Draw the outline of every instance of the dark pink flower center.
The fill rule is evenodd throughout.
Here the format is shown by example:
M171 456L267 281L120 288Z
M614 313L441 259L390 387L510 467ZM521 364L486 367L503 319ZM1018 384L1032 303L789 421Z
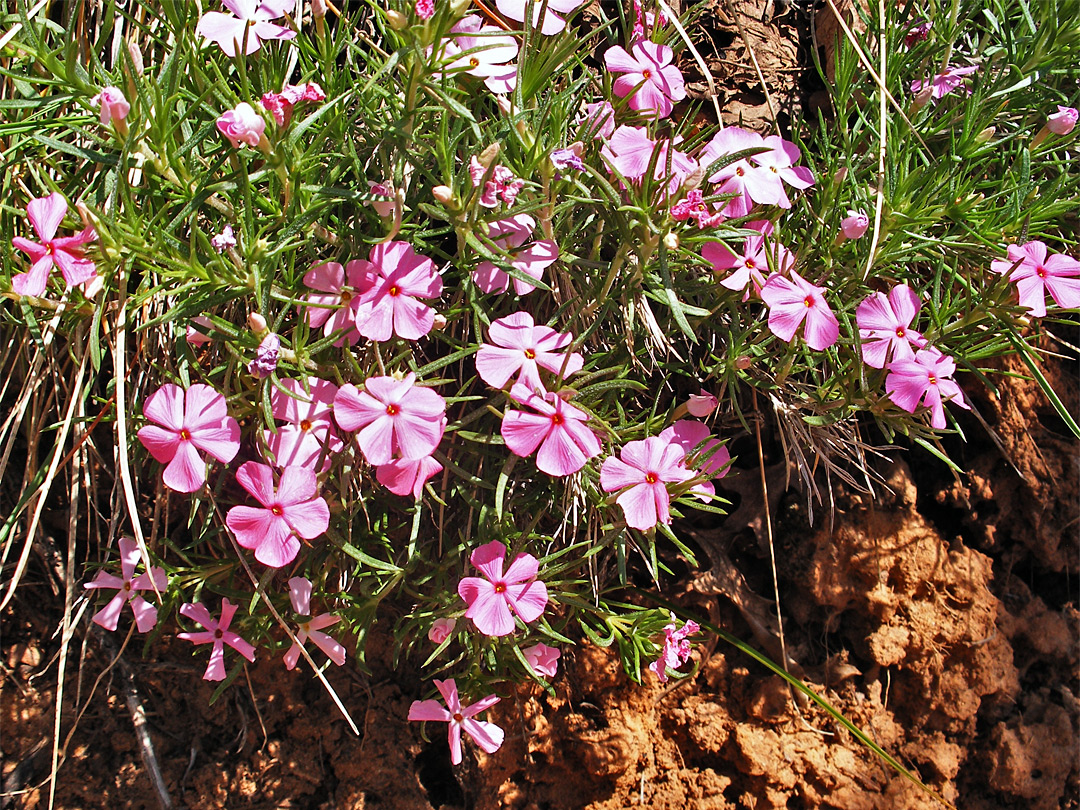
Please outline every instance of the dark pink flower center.
M494 593L501 594L506 592L507 588L505 584L500 582L494 585Z
M185 441L190 441L191 437L190 431L186 428L182 428L179 432L179 436L180 440Z
M551 420L552 424L557 426L563 424L564 420L561 414L556 413L551 416Z
M536 357L536 352L532 349L526 349L524 353L525 357L530 360L534 360Z
M644 79L649 79L651 76L651 71L648 69L646 69L642 71L642 75Z
M393 404L386 405L386 413L391 416L394 416L398 414L400 409L397 405Z
M350 291L343 289L340 293L340 300L342 304L347 304L351 301L352 295Z
M651 485L657 483L659 479L657 474L652 472L648 472L645 477L645 482Z
M309 431L312 427L311 421L307 419L303 419L300 423L301 430L305 431Z
M55 254L55 247L51 241L45 244L46 254L51 256Z
M898 327L896 330L896 335L901 338L904 338L906 333L905 334L905 329L902 327Z
M742 177L745 175L745 170L741 167L735 168L735 172L737 176Z
M814 301L813 297L808 295L803 302L805 307L809 309L814 306Z
M388 296L395 297L399 295L401 291L397 285L392 285L388 290Z
M1041 278L1046 278L1047 274L1045 268L1040 265L1036 271L1037 276Z
M283 515L283 508L279 505L274 505L270 507L271 513L275 516L279 517Z
M215 629L214 633L214 637L217 639L222 639L223 637L223 631L220 629Z
M469 61L471 67L474 68L478 67L480 63L478 59L476 57L472 57Z
M752 259L747 259L744 263L745 267L752 269L756 269L756 262Z
M130 581L125 581L122 588L125 592L130 592L132 589L132 585Z
M464 719L463 715L459 712L453 714L453 718L454 722L461 723Z
M936 375L932 374L928 374L928 383L931 385L936 385L938 381Z

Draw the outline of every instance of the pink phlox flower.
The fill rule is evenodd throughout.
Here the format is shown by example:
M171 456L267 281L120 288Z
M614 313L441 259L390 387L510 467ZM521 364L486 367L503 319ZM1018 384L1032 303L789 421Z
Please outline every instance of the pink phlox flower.
M477 15L467 15L450 29L455 36L445 41L440 52L441 61L446 61L445 72L463 72L483 79L488 89L495 93L506 94L512 92L516 84L517 69L512 63L517 57L519 48L516 38L504 34L498 27L483 25L483 19Z
M1080 118L1080 111L1072 107L1057 105L1057 112L1049 116L1046 123L1046 127L1056 135L1063 136L1071 133Z
M307 83L300 85L285 85L281 93L265 93L260 100L261 105L270 113L279 127L286 127L291 119L295 105L304 102L317 102L325 100L325 93L317 83Z
M666 669L676 669L688 660L692 651L692 647L687 637L699 631L700 627L696 622L689 620L681 628L677 627L676 619L672 613L671 622L664 629L665 636L660 656L657 660L649 665L649 669L655 673L661 682L666 682L668 678Z
M261 379L268 377L276 370L279 358L281 343L279 336L271 332L264 337L257 348L255 359L248 364L248 372Z
M825 288L813 285L791 269L789 279L777 273L770 276L760 293L762 299L769 307L768 325L771 331L783 340L790 342L798 329L805 321L804 335L807 345L816 350L822 350L834 344L839 336L839 322L823 295Z
M380 217L389 217L394 214L395 206L395 192L392 184L388 181L381 183L376 183L372 181L367 181L369 192L373 198L364 202L370 204L375 210Z
M644 12L640 0L633 0L633 8L635 16L635 21L630 38L634 41L647 39L651 32L666 25L667 19L663 13Z
M303 283L316 291L305 298L309 305L306 309L307 322L312 328L322 326L324 335L328 337L339 330L346 330L334 345L340 347L346 343L355 344L361 336L356 330L356 314L361 302L360 295L362 286L370 282L365 272L366 264L360 260L352 260L344 267L336 262L328 262L313 267L304 275Z
M415 252L409 243L400 240L374 245L367 261L361 260L356 261L362 275L360 282L361 295L356 311L356 330L369 340L386 341L395 335L406 340L415 340L429 333L434 324L435 309L417 299L435 299L442 293L443 283L432 260Z
M766 274L772 271L780 273L789 272L795 263L795 257L788 249L772 237L774 229L771 221L760 220L747 223L744 227L750 230L758 231L760 235L746 237L742 255L737 255L722 242L709 242L702 246L702 255L712 266L715 273L730 269L734 271L720 281L721 285L734 291L745 290L744 301L749 299L751 295L759 296L766 282Z
M146 400L143 407L144 416L153 424L142 427L136 435L156 460L167 465L163 475L164 484L175 491L188 493L197 491L206 481L206 463L198 452L204 451L225 464L233 460L240 447L240 428L236 420L229 416L224 396L208 385L196 384L185 390L172 383L166 383Z
M704 423L687 419L677 421L659 434L659 439L681 448L685 454L681 464L695 475L713 479L722 478L727 475L731 461L730 452L719 440L712 436L710 429ZM692 485L690 490L699 500L708 501L715 497L715 486L710 479Z
M577 120L578 130L578 136L584 140L591 140L595 138L606 140L610 139L616 130L614 107L607 101L589 103L584 106L584 111Z
M302 577L294 577L289 579L290 599L294 612L300 616L295 641L284 656L285 668L290 671L295 668L301 655L301 647L309 639L338 666L345 664L346 650L338 641L321 631L339 621L341 617L327 613L312 616L310 605L312 586L310 581Z
M293 12L296 0L222 0L223 4L233 15L217 12L207 12L201 17L195 32L208 40L216 42L227 56L234 57L246 39L245 54L251 54L259 49L264 40L290 40L296 37L296 31L269 21Z
M511 388L510 397L532 411L508 410L502 420L501 433L507 446L516 456L527 457L539 448L536 463L541 471L556 477L567 476L581 469L589 459L599 455L602 447L595 433L587 426L588 414L568 403L554 392L539 395L518 382Z
M429 19L434 15L435 9L435 5L434 0L416 0L414 7L414 11L418 18L425 21Z
M932 26L932 21L928 20L922 20L917 22L910 28L905 36L905 46L909 49L919 42L927 39Z
M54 265L58 267L68 287L84 283L96 275L95 264L84 257L81 245L97 240L96 231L89 226L75 236L54 238L68 208L65 197L57 191L48 196L30 200L27 206L27 216L41 243L36 243L18 235L12 239L13 246L29 255L32 262L31 271L12 276L12 290L21 295L40 297L45 291L49 273Z
M121 538L118 542L120 553L121 577L100 570L93 580L83 585L87 589L114 589L118 591L109 602L92 617L92 621L107 630L115 632L122 609L126 603L131 605L138 631L144 633L153 628L157 621L157 608L137 593L141 591L164 591L168 584L168 577L164 568L153 566L145 573L135 576L134 572L141 559L138 543L128 538Z
M411 495L415 500L420 498L426 482L443 469L443 465L431 455L416 460L395 459L376 468L376 480L391 492L401 496ZM442 421L442 428L445 429L445 416Z
M753 156L749 159L763 171L766 178L771 177L779 188L777 205L783 208L791 208L791 202L784 188L785 184L797 189L805 189L813 185L815 181L812 173L807 167L796 165L801 158L801 152L795 144L776 135L763 138L763 143L770 150Z
M230 225L225 225L222 231L211 238L211 246L219 253L223 253L227 248L236 246L237 244L233 229Z
M249 103L241 102L235 108L224 113L216 120L216 125L219 130L229 141L234 148L238 148L244 144L253 147L258 147L264 135L266 124L265 120Z
M546 269L558 259L559 252L557 243L552 240L537 240L526 247L522 247L531 236L536 224L534 219L525 213L489 223L489 237L497 247L511 255L510 265L522 273L536 280L541 280ZM491 261L481 261L472 275L473 282L485 293L506 293L512 278ZM517 296L525 295L535 290L536 286L517 278L512 279Z
M416 375L410 372L402 380L389 376L371 377L365 380L363 392L350 383L341 387L335 399L334 416L339 426L345 431L360 431L355 438L367 463L378 466L388 464L396 457L409 461L416 461L431 455L441 440L445 426L446 401L434 390L415 385Z
M535 30L540 25L540 33L545 36L553 35L563 31L566 26L566 21L561 15L569 14L582 4L582 0L547 0L545 13L544 11L545 2L533 2L531 25ZM499 12L509 19L524 23L528 0L496 0L496 5ZM541 15L543 11L544 13L541 27Z
M652 141L645 128L620 125L601 149L601 155L612 170L631 182L643 179L655 151L657 155L653 176L657 180L668 179L667 194L675 193L685 178L697 168L698 164L685 153L673 148L671 140ZM671 172L668 176L668 154L670 150Z
M185 336L188 343L193 346L204 345L210 343L214 339L209 335L215 327L211 320L205 316L195 316L189 322L185 331Z
M559 333L550 327L536 324L529 312L521 311L493 321L489 327L488 338L490 343L482 343L476 356L476 367L481 379L493 388L503 388L517 374L516 381L530 391L546 391L538 369L543 368L557 375L562 373L563 378L568 378L582 369L584 362L582 355L575 352L568 355L560 353L574 341L571 333Z
M928 346L916 352L912 360L895 360L887 365L888 373L885 383L889 398L900 408L914 414L920 402L931 409L931 425L937 429L944 429L946 425L943 402L950 401L965 409L970 409L958 384L951 378L956 368L955 360L932 346Z
M650 437L643 440L629 442L623 446L619 457L610 456L603 463L600 476L601 488L606 492L621 491L615 500L623 510L628 526L643 531L654 528L658 523L668 524L672 521L669 510L670 496L667 484L686 482L694 477L694 473L682 465L685 452L682 448L660 437Z
M557 169L572 169L576 171L585 171L585 164L581 157L582 147L582 143L578 142L568 148L561 148L552 150L549 156L553 166ZM556 180L561 176L556 171Z
M912 360L915 353L912 347L921 348L928 344L921 333L910 328L921 307L919 296L906 285L902 284L894 287L887 296L877 291L860 303L856 311L856 318L860 336L863 360L871 368L885 368L889 360Z
M478 630L486 635L497 637L508 635L514 630L514 613L526 624L539 618L545 610L548 599L546 584L537 579L538 561L532 554L519 553L504 572L506 548L501 541L492 541L475 549L470 556L471 563L482 572L483 577L465 577L459 582L458 593L468 606L465 616L473 621Z
M715 210L715 206L711 206L705 202L703 193L698 189L693 189L687 193L686 197L671 207L671 217L677 221L685 221L692 218L700 228L713 227L723 221L724 216Z
M861 238L866 232L869 226L869 217L865 212L861 211L849 210L847 216L841 220L840 227L841 233L845 239L853 240Z
M474 719L478 715L500 702L498 696L490 695L469 706L462 706L454 679L441 680L435 679L434 683L446 703L446 709L437 700L420 700L412 702L408 715L409 721L449 722L448 737L452 764L457 765L462 762L461 734L464 730L486 753L493 753L500 748L504 739L504 731L493 723Z
M439 618L434 621L428 632L428 639L435 644L440 645L453 633L456 626L456 619L452 618Z
M490 208L496 207L500 199L509 207L514 204L519 193L524 186L524 180L515 177L514 173L506 167L501 165L496 165L484 187L480 200L482 206ZM474 187L479 187L488 169L473 155L470 159L469 173Z
M1080 307L1080 268L1080 262L1067 255L1061 254L1048 255L1047 245L1040 241L1033 241L1020 245L1009 245L1007 249L1007 260L994 260L990 265L994 271L1003 274L1008 273L1008 279L1016 283L1020 305L1026 307L1035 317L1044 317L1046 313L1045 295L1048 291L1059 308L1072 309Z
M292 379L281 380L280 388L274 387L271 393L271 411L273 418L285 422L274 431L264 430L263 437L274 458L276 467L299 466L322 472L328 470L333 460L344 448L344 444L338 435L332 419L332 406L339 387L329 381L309 376L308 381L309 394L305 389L301 381Z
M91 103L100 107L100 122L104 127L114 120L123 121L130 111L130 105L121 89L113 86L109 86L102 89L100 93L91 99Z
M719 400L715 395L702 389L699 394L695 394L690 395L686 403L686 410L693 416L697 418L706 418L719 406Z
M670 47L639 39L631 47L630 53L618 46L609 47L604 54L605 64L610 73L622 73L613 83L613 92L621 98L630 95L628 106L633 110L659 118L667 117L671 112L675 103L687 97L683 77L677 66L672 64L673 52Z
M734 195L721 210L726 217L735 218L747 216L755 204L776 205L786 198L780 177L750 162L751 158L747 157L727 164L707 178L709 182L717 184L716 194ZM717 133L698 155L698 163L705 169L722 158L752 149L766 150L769 146L761 135L735 126L729 126Z
M270 466L248 460L237 470L236 479L245 490L260 503L261 507L233 506L226 516L226 523L242 547L254 550L256 560L269 567L279 568L293 561L300 548L299 536L310 541L325 533L329 523L329 508L326 501L318 495L318 484L315 473L308 468L293 466L284 467L281 472L279 485L275 488L273 471Z
M224 663L224 644L230 646L252 663L255 659L255 647L229 628L238 606L231 603L226 597L222 599L220 620L214 620L206 607L201 603L186 603L180 607L180 613L203 627L204 631L178 633L177 638L189 641L196 645L213 644L210 659L203 680L218 681L224 680L226 673Z
M556 676L558 668L558 661L561 655L561 651L542 643L538 643L529 647L522 649L522 653L529 664L535 672L549 679Z
M970 87L965 84L964 77L979 70L979 66L971 66L967 67L951 67L936 76L928 82L921 80L913 81L910 86L911 93L918 94L928 87L931 88L931 95L933 99L937 100L954 91L962 88L968 95L972 92Z

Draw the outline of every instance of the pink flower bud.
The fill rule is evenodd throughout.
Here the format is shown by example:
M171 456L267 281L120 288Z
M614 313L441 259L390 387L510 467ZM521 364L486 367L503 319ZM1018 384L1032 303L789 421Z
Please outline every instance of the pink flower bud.
M454 196L453 190L447 186L443 185L439 185L432 188L432 196L439 202L447 205L453 202Z
M869 219L867 215L860 211L848 210L848 216L842 220L840 225L843 236L848 239L857 239L863 236L867 230L869 225Z
M116 87L110 86L102 89L100 93L92 99L92 103L100 106L100 121L101 125L108 125L112 120L123 121L130 111L130 105L121 90Z
M252 312L247 316L247 325L252 332L258 336L267 331L268 327L267 321L265 319L260 313Z
M242 101L236 108L225 113L216 120L217 127L230 142L234 148L239 148L242 143L254 147L258 146L265 130L266 124L265 119L248 103Z
M203 345L212 342L212 338L207 334L213 327L212 323L206 316L195 316L188 324L186 328L186 339L189 344L194 346ZM202 329L196 328L196 325Z
M547 678L552 678L556 675L558 668L558 660L561 654L559 650L542 643L538 643L521 651L533 670Z
M693 416L697 418L704 418L708 416L718 407L719 403L718 398L702 389L700 394L690 396L686 404L688 412Z
M1057 135L1067 135L1073 130L1080 116L1080 112L1075 108L1057 105L1057 114L1050 115L1046 123L1046 127L1053 133Z
M435 644L442 644L453 632L456 624L456 620L452 618L441 618L434 621L428 632L428 639Z

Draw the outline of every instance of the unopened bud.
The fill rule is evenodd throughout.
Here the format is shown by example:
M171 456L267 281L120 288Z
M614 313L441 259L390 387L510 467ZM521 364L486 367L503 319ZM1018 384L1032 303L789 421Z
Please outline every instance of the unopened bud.
M481 152L476 160L487 170L497 158L500 151L500 144L496 142L490 145Z
M664 236L663 240L665 247L670 251L674 251L678 249L680 242L679 236L675 231L670 231Z
M915 113L927 104L932 97L933 90L933 86L929 84L914 96L911 107L910 112Z
M249 329L258 336L267 331L268 327L267 321L265 319L260 313L252 312L247 316L247 324Z
M443 314L435 313L433 321L433 330L441 331L447 324L447 319Z
M136 74L141 74L144 70L144 62L141 50L137 44L133 41L128 41L128 49L131 59L132 66Z
M327 5L326 0L311 0L311 10L313 19L317 20L325 18L327 11Z
M848 168L846 166L840 168L834 173L832 181L835 186L838 186L844 182L849 172Z
M996 127L990 126L983 130L975 136L975 143L984 143L990 141L996 133Z
M683 179L681 186L683 192L688 193L699 188L704 178L704 167L698 166Z
M503 95L496 95L496 103L502 113L509 116L513 111L513 104L511 99Z
M387 10L386 15L387 21L391 28L396 31L404 31L408 26L408 20L404 14L395 10Z
M452 189L445 185L439 185L432 188L432 196L439 202L445 205L448 205L452 203L454 199L454 193Z
M752 358L748 356L739 356L735 362L735 367L739 370L747 370L752 364Z

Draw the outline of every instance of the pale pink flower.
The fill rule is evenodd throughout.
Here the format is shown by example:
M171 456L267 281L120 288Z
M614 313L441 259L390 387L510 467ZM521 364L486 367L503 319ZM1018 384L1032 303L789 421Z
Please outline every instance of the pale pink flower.
M716 396L702 389L698 395L690 395L686 403L687 411L693 416L699 418L704 418L709 416L719 405L719 401Z
M509 410L504 416L501 427L501 433L507 446L516 456L527 457L539 448L536 463L541 471L556 477L569 475L581 469L588 460L601 453L601 445L594 432L587 426L588 414L568 403L553 392L541 396L519 383L512 387L510 394L514 400L533 411Z
M481 17L469 14L453 26L450 33L456 35L445 41L440 52L440 59L447 62L444 69L448 72L460 71L483 79L488 89L495 93L506 94L512 92L516 84L516 66L511 64L518 54L518 43L514 37L506 35L497 27L484 25Z
M445 424L446 401L434 390L415 385L416 375L410 372L403 380L389 376L371 377L365 380L363 392L350 383L341 387L335 399L334 416L339 426L346 431L359 431L356 440L366 460L376 466L387 465L396 457L409 461L416 461L431 455L441 440Z
M317 83L307 83L300 85L285 85L281 93L265 93L260 100L261 105L270 113L280 128L289 125L295 106L302 102L317 102L325 100L325 93Z
M414 10L418 18L425 21L429 19L434 15L435 9L435 5L434 0L416 0Z
M531 25L533 29L539 28L541 34L545 36L553 35L563 31L566 25L565 19L559 15L566 15L582 5L582 0L546 0L546 7L544 2L539 3L533 2ZM496 5L499 12L509 19L524 23L528 0L496 0Z
M440 646L444 641L452 635L456 626L456 619L452 618L439 618L434 621L428 632L428 639L433 643Z
M861 211L849 210L847 216L841 220L840 227L841 233L845 239L853 240L861 238L866 232L869 226L869 218L867 214Z
M462 762L461 734L464 730L486 753L493 753L500 748L504 739L504 731L492 723L474 718L500 701L496 695L490 695L469 706L462 706L454 679L441 680L435 679L434 683L446 703L446 709L435 700L414 701L409 708L408 719L412 721L447 722L449 726L448 735L452 764L457 765Z
M538 560L527 552L518 554L504 573L506 548L501 541L492 541L475 549L470 556L471 563L483 573L484 577L465 577L459 582L458 593L468 606L465 616L473 621L478 630L486 635L497 637L508 635L514 630L514 613L526 624L539 618L544 611L548 600L548 593L545 584L537 579Z
M229 141L234 148L238 148L243 144L253 147L257 147L264 136L266 124L265 120L249 103L241 102L235 108L224 113L217 119L216 125L219 130Z
M433 327L435 311L419 300L436 298L442 293L443 283L431 259L416 253L408 242L392 241L375 245L370 252L368 261L357 260L362 276L360 301L356 311L356 330L369 340L386 341L395 335L405 340L415 340L427 334Z
M621 98L630 95L628 105L631 109L660 118L668 117L673 108L673 103L683 100L686 95L683 77L678 67L672 64L673 52L670 47L639 39L632 45L630 53L618 46L609 47L604 54L605 65L610 72L623 74L613 82L613 92Z
M369 281L364 269L367 264L355 259L344 266L336 262L329 262L315 266L306 273L303 279L304 285L317 291L307 295L305 299L309 305L306 309L307 324L315 328L322 326L324 335L328 337L340 330L345 330L334 345L340 347L346 343L355 344L361 336L355 329L356 315L360 302L361 287Z
M21 295L40 297L45 291L49 273L55 264L59 268L68 287L84 283L94 277L96 272L95 264L84 257L81 245L97 240L96 231L89 226L75 236L54 238L68 208L65 198L58 192L53 192L48 197L31 199L27 206L27 216L41 243L36 243L18 235L12 239L13 246L29 255L33 265L29 272L17 274L12 277L12 290Z
M277 426L276 432L265 430L263 436L269 450L273 455L276 467L299 466L322 472L329 469L334 457L345 447L337 433L332 418L332 406L339 388L331 382L310 376L307 381L310 393L305 390L301 381L292 379L281 380L280 387L275 386L271 392L271 414L277 420L282 420L285 424Z
M475 362L480 378L494 388L503 388L516 373L516 381L531 391L546 391L538 369L543 368L566 379L581 370L585 361L579 353L561 354L574 340L571 333L559 333L545 325L536 326L530 313L521 311L493 321L489 327L488 338L491 342L481 344Z
M227 56L234 57L243 46L246 55L259 50L264 40L290 40L296 37L296 32L270 21L292 12L295 6L295 0L222 0L223 4L233 15L216 12L207 12L201 17L195 33L218 44Z
M771 177L779 188L779 198L777 204L783 208L790 208L792 204L784 188L785 184L797 189L805 189L813 185L815 181L812 173L807 167L796 165L801 159L801 152L795 144L776 135L763 138L763 144L770 150L753 156L749 159L762 170L766 178Z
M91 103L100 107L100 122L104 127L112 121L124 121L130 110L130 105L120 88L109 86L102 89L100 93L91 99Z
M667 194L675 193L685 178L698 168L698 164L685 153L672 148L672 140L652 141L644 127L632 127L621 124L601 149L601 155L612 170L631 182L641 180L648 169L653 153L657 152L653 178L661 181L667 178ZM667 175L669 150L671 175Z
M912 360L895 360L888 365L888 373L885 383L889 398L900 408L913 414L921 402L931 409L931 425L937 429L944 429L946 425L943 402L950 401L963 408L970 409L957 383L951 378L956 368L955 361L932 346L928 346L915 353Z
M157 621L157 608L139 595L138 591L164 591L168 583L168 578L164 568L153 566L146 572L135 577L134 572L141 559L139 546L133 539L121 538L118 542L120 553L121 577L101 571L89 582L84 584L85 589L117 589L116 595L92 617L92 621L107 630L115 632L122 607L127 603L131 605L138 631L144 633L153 628Z
M868 366L875 368L885 368L889 360L910 360L914 358L913 346L919 348L926 346L927 341L920 333L910 328L921 307L919 297L906 284L894 286L887 297L882 292L876 292L861 302L856 311L856 318L859 329L863 359Z
M276 370L279 358L281 342L279 336L273 333L269 333L261 340L256 352L255 359L248 364L248 372L261 379L267 378Z
M210 334L215 329L214 325L210 319L205 316L195 316L188 323L185 334L186 339L189 344L193 346L205 345L214 341Z
M206 463L199 454L200 449L224 463L232 461L240 447L240 428L236 420L229 416L224 396L206 384L194 384L186 390L167 382L146 400L143 407L144 416L154 424L143 426L136 435L157 461L167 465L162 478L166 486L178 492L190 493L199 489L206 480Z
M795 263L795 257L787 248L772 238L773 226L770 221L760 220L747 223L744 228L759 231L760 235L747 237L744 243L743 253L740 257L722 242L706 242L702 248L702 255L712 266L715 273L730 269L734 271L720 281L721 285L734 291L745 290L743 301L750 299L751 294L759 295L766 282L766 274L772 271L780 273L788 272Z
M825 288L814 285L804 279L792 269L790 280L776 272L769 278L759 294L769 308L768 324L771 331L783 340L790 342L798 329L805 321L804 335L807 345L816 350L822 350L834 344L839 337L839 327L837 319L823 296Z
M489 223L489 236L495 245L512 256L510 265L520 272L537 280L542 279L545 269L557 260L559 253L557 243L551 240L538 240L523 248L524 244L531 236L536 224L535 220L526 213ZM491 261L481 261L472 275L474 283L485 293L503 293L508 290L511 277ZM514 291L520 296L536 290L535 286L517 278L513 278Z
M315 473L308 468L289 466L281 471L279 486L275 488L272 467L249 460L241 465L236 474L236 478L243 488L261 504L261 508L239 505L229 509L225 522L243 548L254 549L256 561L273 568L279 568L293 561L300 548L299 536L310 541L325 533L329 523L329 509L325 500L318 495L318 484Z
M936 76L928 82L921 80L913 81L910 86L911 92L917 95L925 89L930 88L932 98L936 100L941 98L958 89L963 89L965 93L971 95L971 88L965 84L964 77L979 70L978 66L962 67L951 67Z
M534 671L549 679L555 677L558 669L558 661L561 654L559 650L542 643L538 643L529 647L522 649L522 653L527 661Z
M211 238L211 246L219 253L223 253L227 248L236 246L237 244L233 229L230 225L225 225L222 231Z
M757 166L751 165L749 157L743 157L717 170L707 178L709 182L719 184L715 191L719 194L734 194L721 211L726 217L735 218L747 216L755 204L776 205L786 196L779 178ZM703 169L708 170L711 165L722 158L753 149L764 150L769 147L761 135L737 126L729 126L718 132L703 149L697 159Z
M670 668L675 669L689 659L692 649L687 637L699 631L700 627L696 622L689 620L681 628L677 628L676 619L672 613L671 621L664 629L665 637L659 658L649 665L649 669L655 673L661 682L666 682L668 678L666 670Z
M187 603L181 606L180 613L203 627L204 631L178 633L176 638L189 641L196 645L213 644L210 659L203 680L218 681L224 680L226 673L224 663L224 644L230 646L252 663L255 659L255 647L229 628L238 606L231 603L227 598L223 598L221 608L221 620L214 620L206 607L201 603Z
M294 577L289 579L290 593L290 600L294 611L299 617L295 641L284 655L285 669L290 670L295 668L301 655L301 647L310 638L313 643L319 649L338 666L344 665L347 650L338 641L321 631L339 621L341 617L327 613L312 616L310 604L312 585L310 581L302 577Z
M1032 241L1021 245L1009 245L1007 249L1007 259L992 261L991 268L996 272L1003 274L1008 273L1008 279L1016 283L1020 305L1026 307L1035 317L1044 317L1046 313L1045 297L1048 291L1059 308L1072 309L1080 307L1080 262L1067 255L1061 254L1048 255L1047 245L1039 241Z
M606 101L585 104L583 113L578 120L578 136L585 140L591 140L597 138L604 140L610 139L616 130L614 107Z
M443 469L442 464L432 456L426 456L417 460L395 459L376 468L376 480L394 494L405 496L411 494L415 500L421 497L426 482ZM445 428L446 421L444 416L441 427Z
M692 472L710 479L723 477L727 474L731 460L729 451L712 435L708 425L694 420L680 419L659 434L660 439L682 449L685 455L680 463ZM710 501L715 495L715 485L709 480L692 485L690 490L699 500Z
M1072 132L1080 117L1080 111L1072 107L1057 105L1057 113L1050 115L1047 120L1046 127L1053 133L1060 136L1064 136Z
M682 483L694 478L694 473L681 465L685 453L682 448L658 437L650 437L644 440L629 442L623 446L619 457L612 456L605 459L601 469L600 480L601 488L606 492L620 491L616 501L623 510L628 526L643 531L654 528L658 523L670 524L668 483Z

